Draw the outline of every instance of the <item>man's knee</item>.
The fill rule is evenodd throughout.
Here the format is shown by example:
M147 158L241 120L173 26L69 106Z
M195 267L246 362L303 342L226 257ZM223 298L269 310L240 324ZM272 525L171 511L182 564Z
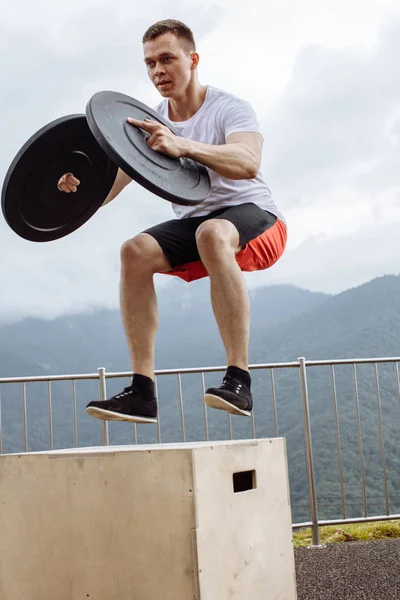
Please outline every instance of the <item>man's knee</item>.
M170 268L168 262L157 241L149 235L142 233L123 243L121 247L121 264L123 269L149 271L155 273L159 271L165 271Z
M204 222L196 229L196 241L199 252L206 251L211 251L214 249L231 251L236 252L239 250L239 235L235 226L229 221L221 219L211 219Z
M146 253L146 241L141 233L139 235L135 237L124 242L121 247L121 259L122 263L130 262L130 263L139 261Z

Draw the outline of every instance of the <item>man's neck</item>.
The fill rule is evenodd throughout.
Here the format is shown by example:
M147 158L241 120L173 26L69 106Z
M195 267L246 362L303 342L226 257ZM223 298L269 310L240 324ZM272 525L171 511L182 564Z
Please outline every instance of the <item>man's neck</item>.
M196 81L196 84L187 88L182 96L178 98L169 98L168 103L169 120L177 122L187 121L196 114L204 102L206 94L206 87L202 86Z

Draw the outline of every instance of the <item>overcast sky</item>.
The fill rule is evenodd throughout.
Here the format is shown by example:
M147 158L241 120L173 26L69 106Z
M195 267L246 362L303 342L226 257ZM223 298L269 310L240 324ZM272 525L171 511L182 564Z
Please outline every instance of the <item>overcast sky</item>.
M305 0L296 3L290 0L207 1L171 0L167 3L151 0L141 3L123 0L48 1L2 0L0 7L1 90L0 99L0 184L15 154L32 133L55 118L72 113L84 113L86 104L93 93L105 89L124 92L152 106L159 98L147 77L143 63L141 36L148 26L162 18L177 18L186 22L194 31L200 55L199 81L227 90L251 102L257 113L265 140L262 171L289 226L289 243L284 257L270 270L246 276L249 287L287 282L313 290L336 293L380 275L400 272L400 74L397 62L400 55L400 10L398 0ZM98 212L86 225L64 239L39 245L19 238L0 217L0 320L28 315L49 316L101 307L118 308L119 252L121 243L152 224L174 217L170 204L133 183L115 201ZM157 284L160 289L169 279L160 275Z

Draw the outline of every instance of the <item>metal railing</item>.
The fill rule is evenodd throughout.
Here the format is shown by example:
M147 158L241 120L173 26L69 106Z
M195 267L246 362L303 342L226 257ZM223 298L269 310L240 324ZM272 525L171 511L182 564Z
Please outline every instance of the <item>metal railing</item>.
M393 396L396 395L396 407L400 409L400 384L398 364L400 357L388 358L354 359L311 361L301 358L294 362L259 364L250 365L250 372L269 372L269 385L271 400L271 416L274 436L279 437L278 413L276 373L298 370L298 404L303 423L305 462L308 487L308 507L310 519L303 522L292 523L294 529L312 527L313 547L321 546L319 527L330 524L335 525L347 523L400 519L400 514L391 512L387 463L385 452L384 425L382 415L382 397L379 367L383 365L387 369L394 366L394 385L390 397L393 405ZM316 466L314 458L312 428L313 421L310 408L310 399L321 394L327 398L329 388L332 395L333 417L337 456L341 518L320 519L317 499ZM0 378L0 453L2 453L5 438L2 405L2 392L9 386L19 384L21 389L24 452L29 452L29 424L27 406L27 384L44 383L47 387L48 444L50 451L54 448L53 404L53 385L57 382L71 382L73 446L78 447L78 431L77 382L97 381L98 397L104 400L107 396L107 383L115 379L131 379L132 372L108 372L103 368L99 368L97 373L47 376ZM376 402L380 463L382 472L384 509L381 514L371 515L368 505L364 441L360 402L360 381L357 370L362 365L370 365L374 371L365 397L370 405L374 396ZM362 503L346 501L343 450L341 431L337 370L339 366L351 367L352 398L355 412L354 417ZM201 396L206 391L205 376L214 373L225 372L226 366L215 367L156 370L156 394L163 378L174 376L177 390L180 425L180 438L182 442L187 441L182 378L188 375L200 375ZM310 392L310 383L314 369L329 366L330 384L318 382L320 389L319 393ZM208 408L203 403L204 440L210 441L210 429ZM105 421L101 421L101 441L103 445L110 445L109 424ZM233 439L233 417L227 413L227 439ZM251 430L248 437L256 438L256 420L253 412L250 420ZM156 443L163 441L160 415L156 427ZM357 516L348 517L347 506L355 506L361 511ZM138 444L138 425L132 424L132 442ZM347 393L345 407L349 409L351 399ZM388 373L384 371L385 387L388 387ZM334 506L333 501L323 506ZM372 393L371 380L374 388Z

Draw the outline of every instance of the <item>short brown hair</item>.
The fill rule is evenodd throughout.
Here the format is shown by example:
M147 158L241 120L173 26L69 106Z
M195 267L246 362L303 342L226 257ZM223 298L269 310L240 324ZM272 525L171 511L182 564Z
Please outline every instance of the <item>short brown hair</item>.
M193 34L190 28L180 21L171 19L164 20L159 21L148 28L143 37L142 42L143 44L148 41L156 38L159 36L169 32L172 32L177 38L182 40L187 48L190 52L197 51Z

